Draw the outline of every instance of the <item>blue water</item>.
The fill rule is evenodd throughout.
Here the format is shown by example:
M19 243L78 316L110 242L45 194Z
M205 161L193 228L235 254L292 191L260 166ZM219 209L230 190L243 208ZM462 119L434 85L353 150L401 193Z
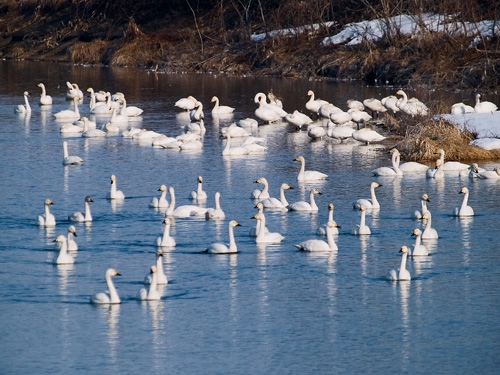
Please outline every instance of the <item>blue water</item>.
M338 144L332 140L310 141L305 132L297 132L287 123L261 126L254 135L267 138L268 151L261 155L223 158L219 128L241 118L253 117L255 92L272 90L283 97L286 111L303 110L308 89L344 108L348 98L381 97L394 92L395 88L367 87L357 83L332 83L278 79L234 78L211 75L157 75L143 71L22 62L0 62L0 114L0 207L0 337L0 372L4 374L109 373L133 374L159 371L163 373L252 374L402 373L417 374L497 373L500 338L500 276L498 239L500 181L474 181L449 174L440 182L416 175L393 179L371 177L371 169L391 163L385 149L393 140L380 145ZM156 148L117 136L104 139L67 138L70 153L86 160L82 166L62 167L62 139L52 113L71 107L64 99L66 80L79 83L80 87L125 92L127 103L145 109L141 119L133 125L176 137L188 121L173 105L177 99L192 94L204 103L207 132L202 152L187 153ZM170 284L160 288L160 302L138 302L136 296L155 257L155 240L162 232L163 213L147 207L162 183L176 188L177 205L192 203L188 198L199 175L204 177L204 189L208 194L207 207L213 207L213 195L219 190L226 220L175 219L171 232L178 245L164 254L164 267ZM295 188L286 192L289 203L306 199L311 186L323 191L316 199L320 209L317 214L267 211L267 227L286 236L280 245L257 246L248 233L254 225L255 204L249 197L259 176L268 178L271 196L278 196L280 184L286 182ZM394 284L384 279L389 270L399 266L401 245L412 246L411 232L422 224L410 218L424 192L430 196L433 225L439 232L439 240L425 242L432 255L406 263L413 280ZM76 224L79 249L73 266L53 266L55 236L67 233L67 215L83 208L85 195L93 196L91 225ZM326 255L299 252L293 245L316 236L316 229L327 221L327 204L335 204L334 218L341 227L337 242L339 250ZM359 222L359 213L352 209L352 201L369 195L369 183L374 180L384 185L376 190L382 210L366 218L373 235L360 237L350 235L350 229ZM123 303L112 306L92 306L88 296L106 289L103 272L112 266L123 275L113 279ZM227 222L234 219L242 225L234 230L239 253L232 255L210 255L201 253L211 242L227 242ZM300 186L295 179L300 165L292 159L304 154L307 168L328 173L328 181ZM462 186L468 186L476 216L468 219L456 219L450 214L463 198L458 193ZM49 197L58 226L48 230L38 227L36 220ZM237 108L232 118L212 118L210 100L216 94L222 103ZM13 114L24 90L30 90L33 110L30 117ZM126 198L121 204L105 200L113 173ZM37 104L39 82L44 82L55 104L44 111ZM79 109L88 116L88 98ZM479 164L491 170L497 163Z

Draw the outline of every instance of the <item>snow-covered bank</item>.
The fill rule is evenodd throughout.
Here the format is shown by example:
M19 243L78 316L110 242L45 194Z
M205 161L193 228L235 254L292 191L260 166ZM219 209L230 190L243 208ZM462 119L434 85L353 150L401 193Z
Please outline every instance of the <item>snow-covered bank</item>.
M500 111L496 111L492 113L469 113L461 115L453 115L449 114L441 115L443 118L452 123L457 125L461 129L467 129L477 133L477 139L471 142L471 144L487 150L500 149L500 124Z
M316 24L300 26L295 28L291 28L276 30L271 31L266 33L252 34L250 39L253 41L261 41L267 38L267 37L272 38L276 36L293 36L297 34L308 33L312 33L316 32L319 28L326 28L334 25L336 22L327 22L323 23L316 23Z

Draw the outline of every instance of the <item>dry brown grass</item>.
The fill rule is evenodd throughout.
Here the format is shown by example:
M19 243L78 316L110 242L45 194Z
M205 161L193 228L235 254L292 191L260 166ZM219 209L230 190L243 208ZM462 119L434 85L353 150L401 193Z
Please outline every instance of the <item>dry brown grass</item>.
M80 42L75 44L69 48L69 52L71 60L76 63L97 64L104 63L104 56L109 43L103 40L96 40L88 43Z

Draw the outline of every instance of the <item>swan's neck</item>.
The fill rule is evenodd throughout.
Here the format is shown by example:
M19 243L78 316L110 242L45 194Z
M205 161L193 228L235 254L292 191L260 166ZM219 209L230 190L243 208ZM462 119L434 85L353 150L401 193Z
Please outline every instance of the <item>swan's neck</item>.
M261 194L264 193L268 193L268 184L266 181L264 184L264 187L261 193Z
M400 162L400 158L399 154L395 153L394 153L392 157L392 164L393 168L397 174L402 174L402 172L400 168L399 169Z
M215 209L219 210L221 209L220 206L220 197L218 194L215 198Z
M258 238L264 237L265 233L265 216L262 215L257 221L257 224L259 229L257 235Z
M421 234L420 234L416 236L415 240L414 249L416 249L420 247L421 241Z
M217 97L215 101L214 109L217 109L219 106L219 100Z
M148 298L152 297L155 292L156 292L157 286L157 276L156 272L158 272L158 270L157 270L153 273L152 274L150 287L148 293Z
M288 206L288 203L285 197L285 189L281 188L280 191L280 201L283 206L284 207Z
M301 167L299 172L299 176L303 176L305 172L305 160L301 159L303 160L299 160L301 161Z
M65 237L61 242L60 253L59 251L60 256L63 255L63 256L67 254L67 241Z
M94 93L93 89L91 89L90 91L89 89L90 95L90 102L89 104L90 110L93 110L96 104L95 94Z
M426 234L430 232L431 230L431 218L430 216L427 220L426 224L425 222L425 227L423 233L424 234Z
M197 195L199 199L201 192L202 194L203 189L202 188L202 182L198 182L197 189Z
M232 252L237 252L237 247L235 242L234 235L233 226L231 225L229 225L229 230L228 228L229 236L229 251Z
M66 158L68 157L68 152L67 143L65 142L63 142L63 157Z
M47 219L50 214L50 210L49 205L45 205L44 210L45 219L46 217Z
M89 202L85 202L85 220L88 221L92 220L91 212L90 210L90 206Z
M163 237L164 239L169 237L170 235L169 236L170 228L170 224L165 224L163 235Z
M24 98L27 111L30 111L31 109L28 98L27 94L26 96L25 94Z
M44 85L39 86L41 87L42 92L41 96L44 97L46 96L46 92L45 87Z
M175 193L173 188L170 188L169 192L170 194L171 201L169 206L166 212L166 215L170 215L173 214L175 207Z
M329 221L333 221L333 209L329 209L328 220Z
M373 185L371 188L371 195L372 205L378 205L378 201L376 197L375 191L375 187Z
M107 274L106 277L106 284L107 284L111 303L120 303L120 299L117 292L110 275Z
M116 183L114 180L111 184L110 197L115 199L117 190Z
M223 150L223 155L227 154L228 152L229 154L230 144L230 140L231 138L227 133L226 138L226 142L225 146Z
M159 274L157 275L162 275L164 274L163 265L162 257L160 256L157 257L156 266L156 272Z
M327 241L330 249L333 250L337 250L338 248L333 237L333 232L331 227L327 224L326 231L327 237Z
M315 210L319 209L318 208L315 202L314 195L314 194L312 191L310 194L310 203L311 207Z
M160 200L166 200L167 189L166 191L166 189L162 191L160 196Z
M478 95L476 95L476 105L480 104L480 96Z
M365 211L361 211L360 226L359 224L360 228L360 229L366 227L365 220Z
M427 208L427 202L424 200L422 200L421 203L422 215L426 213L428 211Z
M127 110L126 109L126 102L125 98L123 98L121 99L122 103L122 106L121 111Z
M461 211L466 209L468 202L469 193L467 192L468 193L464 193L464 196L461 207Z
M404 252L402 256L399 272L399 279L402 279L404 275L404 271L406 271L406 264L408 253L406 252Z
M78 115L76 116L80 116L77 102L77 99L74 99L74 112Z
M408 100L407 95L404 91L401 93L403 97L400 103L400 105L406 105Z

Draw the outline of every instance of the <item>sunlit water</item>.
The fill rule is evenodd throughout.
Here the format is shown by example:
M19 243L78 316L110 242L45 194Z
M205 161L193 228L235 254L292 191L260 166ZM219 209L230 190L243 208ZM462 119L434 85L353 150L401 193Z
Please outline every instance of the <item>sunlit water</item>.
M1 208L0 265L0 372L5 374L104 373L260 374L269 373L411 373L495 373L499 367L500 319L498 226L500 222L500 181L473 181L448 174L441 182L414 175L393 179L371 177L371 169L391 163L382 146L340 145L330 140L311 142L305 134L284 123L259 127L255 134L267 139L268 151L262 155L223 158L219 128L236 120L253 116L255 92L272 90L283 98L287 111L303 110L308 89L342 107L348 98L381 97L394 92L395 88L367 87L357 83L329 83L274 79L236 78L195 75L157 75L141 71L19 62L1 62L0 111ZM65 81L78 82L81 87L125 92L129 104L144 108L144 115L135 125L176 137L189 120L172 105L177 99L192 94L204 103L207 132L202 152L188 153L155 148L119 136L100 140L67 137L70 153L86 160L82 166L62 167L60 123L53 120L53 113L71 107L65 100ZM175 219L171 232L178 244L174 250L164 252L164 267L170 283L161 289L161 302L141 303L135 298L155 257L155 238L161 234L163 214L147 206L161 184L175 187L178 205L192 203L187 198L200 174L209 197L205 206L213 207L213 194L219 190L226 220ZM315 198L320 208L318 214L266 211L267 227L286 236L281 245L257 246L248 233L254 225L254 203L249 197L259 176L268 178L272 196L278 196L280 184L286 181L295 188L286 192L289 203L307 199L310 187L317 187L324 193ZM406 263L413 279L409 282L392 283L384 280L389 270L400 266L399 247L413 244L411 232L422 224L410 218L424 192L429 195L434 227L439 231L439 240L425 242L432 255ZM92 195L91 209L94 221L89 225L76 224L79 249L73 266L53 266L55 236L67 233L69 213L83 209L85 195ZM327 204L335 204L334 218L341 227L336 253L313 255L300 252L293 245L316 236L316 229L327 221ZM369 184L373 179L384 185L376 190L382 209L366 218L373 235L358 238L349 232L359 221L359 213L352 209L352 201L369 195ZM104 271L111 266L123 275L113 278L123 304L97 307L88 303L90 294L105 290ZM235 231L239 254L216 256L201 253L211 242L227 242L227 222L232 219L241 222ZM296 182L299 165L292 159L304 154L307 168L328 173L328 181L301 186ZM458 193L463 185L471 190L470 203L477 216L459 220L450 214L463 198ZM50 230L38 227L35 221L48 197L58 225ZM212 118L210 100L216 94L224 105L236 107L233 118ZM126 198L121 204L105 200L113 173ZM31 91L32 116L13 114L25 90ZM44 82L55 103L43 111L38 105L38 83ZM80 108L82 115L89 115L87 98Z

